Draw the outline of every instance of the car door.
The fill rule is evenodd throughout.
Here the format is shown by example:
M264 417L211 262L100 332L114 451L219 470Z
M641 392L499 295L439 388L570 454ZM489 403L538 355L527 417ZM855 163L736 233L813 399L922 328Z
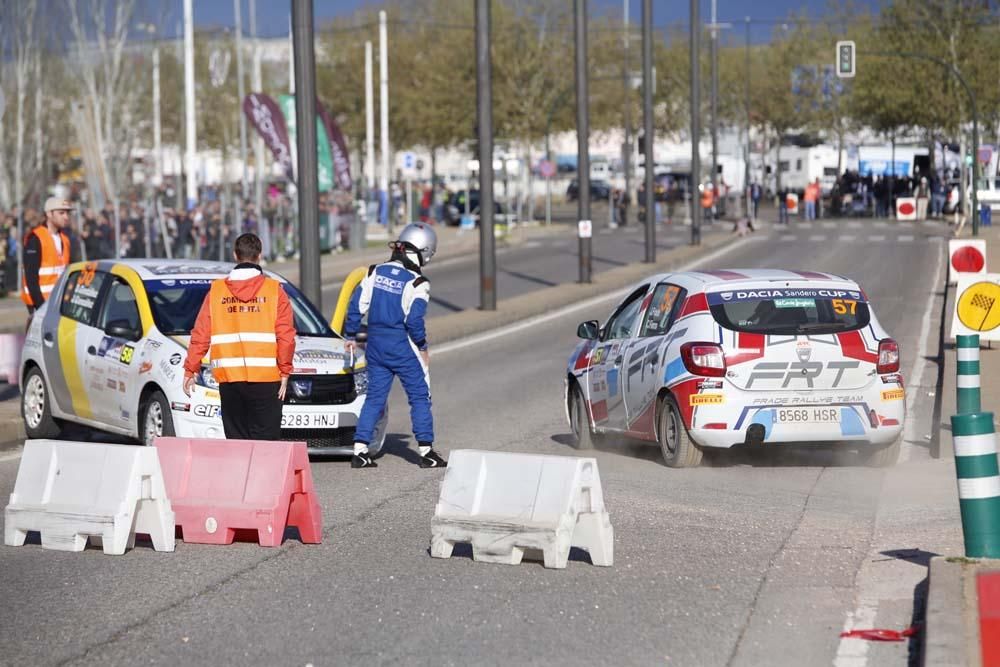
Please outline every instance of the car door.
M622 431L626 426L626 406L623 393L623 366L628 344L636 330L637 320L650 285L643 285L635 290L623 301L605 324L600 341L592 354L590 379L591 401L595 424L611 430Z
M628 431L641 435L650 435L653 431L656 397L665 379L660 371L669 346L682 332L672 331L673 325L685 293L684 288L672 283L664 282L657 285L653 291L649 304L642 314L642 322L636 335L629 343L623 367L623 393L626 404Z
M101 333L95 325L96 316L107 277L107 273L95 270L95 263L90 263L69 275L57 303L50 303L49 308L59 310L46 313L42 326L43 348L48 383L55 401L62 411L88 420L95 419L95 409L101 404L105 389L104 378L95 376L92 372L88 350L100 345Z
M97 324L101 337L96 350L87 349L91 372L105 378L105 400L94 410L101 420L118 427L126 427L137 418L131 412L136 401L134 394L140 390L138 384L140 372L151 370L151 364L143 369L140 352L142 325L134 291L124 279L118 276L110 276L102 297Z

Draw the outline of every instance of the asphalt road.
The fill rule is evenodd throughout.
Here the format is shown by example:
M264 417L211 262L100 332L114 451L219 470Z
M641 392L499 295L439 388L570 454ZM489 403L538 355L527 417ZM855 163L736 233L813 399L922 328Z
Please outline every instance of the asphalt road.
M845 661L839 632L866 594L858 585L894 588L896 603L876 610L879 624L905 628L915 616L910 583L866 576L887 509L905 526L907 497L920 495L920 487L889 472L856 467L849 459L815 452L780 450L736 453L699 469L673 470L660 465L658 448L631 444L595 452L615 533L615 567L593 568L584 554L575 554L564 571L547 570L533 561L513 567L475 563L466 548L447 561L429 558L430 525L442 472L418 469L403 394L393 394L389 449L376 470L353 471L345 461L315 461L312 468L324 514L324 544L305 546L292 539L276 550L240 543L225 548L178 543L175 554L160 554L143 543L123 557L46 551L37 546L0 547L0 662L85 664L543 664L800 665L907 665L913 645L875 645L857 662ZM599 306L549 314L517 333L442 345L432 356L432 378L439 449L475 448L574 455L562 405L562 378L578 321L608 316L611 300ZM924 367L917 347L926 324L935 348L934 316L925 319L942 250L935 227L849 227L763 230L711 263L712 268L779 267L829 271L854 277L864 286L882 323L901 344L904 371L921 368L922 381L908 386L913 399L900 470L918 470L927 454L933 399L923 388L934 386L934 366ZM500 260L503 270L543 280L557 249L539 245L537 259ZM0 499L12 490L18 460L0 460ZM434 292L445 301L459 300L445 276L434 275ZM908 546L908 534L898 534L893 541Z

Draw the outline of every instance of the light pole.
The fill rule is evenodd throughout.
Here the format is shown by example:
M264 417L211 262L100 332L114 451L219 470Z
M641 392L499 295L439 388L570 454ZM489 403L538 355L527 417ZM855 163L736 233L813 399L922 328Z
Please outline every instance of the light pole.
M700 37L701 27L699 17L699 0L690 0L690 59L691 75L690 108L691 120L690 124L691 138L691 173L690 177L691 203L691 245L700 245L701 239L701 211L698 187L701 178L700 149L699 144L701 132L700 105ZM651 212L647 211L647 217Z
M187 173L186 186L186 203L189 210L194 207L198 199L198 191L195 168L197 135L195 108L194 55L194 37L192 0L184 0L184 63L186 140L185 165Z
M490 51L491 21L490 0L475 0L475 25L477 92L477 117L480 200L480 309L486 311L496 310L496 269L494 223L494 200L492 88L492 64ZM469 193L467 188L465 201L467 215L469 206Z
M574 0L575 52L576 79L577 129L578 159L577 164L578 198L579 275L579 282L590 283L592 270L592 222L590 212L589 135L589 108L587 57L587 0Z
M242 13L241 9L242 0L234 0L235 34L238 86L238 103L237 108L238 112L241 147L242 177L240 195L241 199L246 196L248 183L247 148L247 141L246 118L241 109L245 95L242 38Z
M380 135L381 159L380 188L382 192L381 197L386 202L387 218L387 229L391 237L393 226L393 215L391 209L391 204L389 176L389 144L388 73L387 34L386 11L379 11L379 59L380 81Z
M656 261L656 227L654 181L655 162L654 153L653 105L652 96L653 81L652 74L652 0L643 0L642 9L642 67L643 89L643 120L645 149L644 200L646 213L645 254L645 262L651 263Z
M752 194L750 190L750 171L751 141L750 137L751 127L751 76L750 43L751 24L749 15L745 19L745 141L745 159L744 182L746 214L749 219L752 214Z

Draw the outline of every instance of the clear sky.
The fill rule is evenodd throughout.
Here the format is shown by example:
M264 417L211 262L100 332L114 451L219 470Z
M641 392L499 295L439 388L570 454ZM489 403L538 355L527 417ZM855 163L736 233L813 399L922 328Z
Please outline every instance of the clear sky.
M718 21L728 21L740 24L740 39L742 39L742 23L746 16L762 23L753 27L753 41L765 38L774 27L767 22L780 22L792 13L805 12L811 17L819 18L825 14L831 0L769 0L765 2L745 0L717 0ZM263 36L276 36L287 34L287 29L290 4L288 0L256 0L258 33ZM231 26L234 21L232 0L193 0L196 25ZM328 19L351 14L361 8L387 4L370 0L314 0L314 9L317 25ZM653 0L654 24L660 26L688 21L689 3L682 0ZM610 13L616 16L621 16L624 0L590 0L590 13ZM167 14L167 33L173 33L181 17L181 0L163 0L177 6ZM641 0L629 0L630 20L638 24L641 13ZM710 19L711 0L701 0L702 22ZM242 0L245 31L248 30L249 0ZM878 0L861 0L856 4L874 9L878 7ZM550 0L569 3L573 0Z

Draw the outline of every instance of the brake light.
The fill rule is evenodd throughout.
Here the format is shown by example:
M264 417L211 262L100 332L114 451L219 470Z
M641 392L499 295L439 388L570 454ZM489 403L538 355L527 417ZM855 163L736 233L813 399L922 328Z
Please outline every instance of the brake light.
M712 343L689 342L681 346L681 356L686 369L691 373L695 375L713 377L721 377L725 375L726 367L724 352L720 345Z
M898 373L900 368L899 351L898 344L892 339L884 339L880 341L878 349L878 358L876 371L880 374L893 373Z

